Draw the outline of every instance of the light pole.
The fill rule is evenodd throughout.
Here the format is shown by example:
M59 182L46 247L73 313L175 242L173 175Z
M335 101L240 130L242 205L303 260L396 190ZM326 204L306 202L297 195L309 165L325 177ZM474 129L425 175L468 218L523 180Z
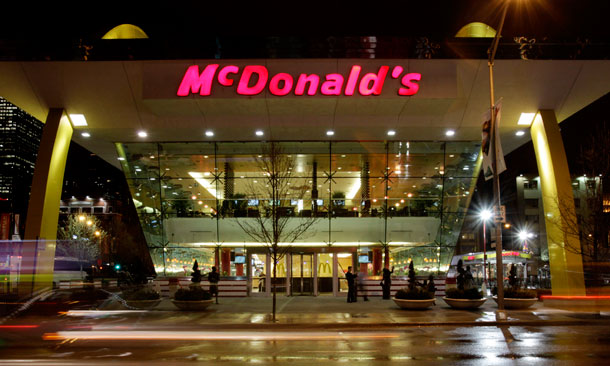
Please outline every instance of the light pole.
M486 210L481 211L479 215L483 223L483 265L484 263L483 270L483 292L485 296L487 293L488 282L487 281L487 264L486 241L486 223L493 215L490 210L484 209Z
M495 206L496 214L499 212L501 204L500 197L500 188L497 167L497 156L496 121L495 98L494 93L493 70L494 60L509 4L509 0L506 0L504 6L499 26L488 53L489 57L488 62L490 86L490 107L491 137L493 142L492 157L493 183L494 202ZM496 267L497 277L497 297L498 311L496 315L497 320L506 320L506 315L504 311L504 297L503 280L504 276L502 256L502 231L499 226L496 230Z

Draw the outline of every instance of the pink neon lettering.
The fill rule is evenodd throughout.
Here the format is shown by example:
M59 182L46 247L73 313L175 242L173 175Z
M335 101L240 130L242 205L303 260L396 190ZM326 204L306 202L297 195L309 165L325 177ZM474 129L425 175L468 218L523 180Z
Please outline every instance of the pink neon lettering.
M219 66L218 64L209 64L200 75L199 73L199 67L196 65L190 66L185 73L177 92L177 96L187 96L191 93L198 93L205 96L210 95L211 92L212 82L216 71Z
M380 95L385 81L386 76L388 72L389 68L388 66L381 66L379 70L378 74L370 73L365 74L361 80L359 87L359 93L362 95L369 95L373 94L376 95ZM372 87L368 87L372 81L373 84Z
M218 78L219 83L224 86L229 86L233 85L233 80L227 78L228 74L237 74L239 71L239 67L231 65L230 66L226 66L224 67L219 71Z
M313 74L308 75L304 74L300 74L295 88L295 95L303 95L307 83L309 83L309 87L307 93L308 95L312 96L316 94L318 86L321 78L317 75Z
M404 87L399 89L398 94L402 96L408 96L413 95L417 93L419 89L419 84L415 82L421 80L421 73L409 73L404 75L401 82Z
M262 92L267 82L268 78L268 72L266 67L258 65L253 65L244 67L237 89L237 93L243 95L256 95ZM254 86L249 86L251 77L255 72L259 78Z
M355 90L356 85L358 80L359 74L361 70L361 67L357 65L353 65L351 70L348 79L345 90L345 95L353 95Z
M286 73L278 73L270 79L269 88L271 94L279 96L283 96L289 94L293 86L293 79L291 75ZM278 87L281 81L284 84L282 88Z
M321 89L321 93L324 95L340 95L343 85L344 79L342 75L338 74L328 74L326 77L326 81L322 84Z
M195 93L205 96L210 95L217 72L217 84L228 87L238 84L236 90L237 94L250 96L259 94L264 91L269 80L269 93L273 95L282 96L288 95L294 89L294 94L300 96L305 94L312 96L316 95L319 87L321 95L335 96L343 94L347 96L354 95L357 86L359 94L365 96L381 94L391 66L380 66L377 73L366 73L361 77L362 66L358 65L353 65L347 78L340 74L335 73L323 75L301 73L296 81L290 73L278 73L270 76L266 67L261 65L249 65L242 68L234 65L228 65L219 69L219 64L209 64L201 73L198 65L189 66L185 72L178 89L177 95L183 97ZM390 77L401 80L401 86L398 91L398 95L405 96L411 96L418 93L420 87L419 82L422 77L420 73L410 73L403 75L404 68L398 65L391 68Z
M394 79L398 78L403 71L403 68L400 66L395 66L393 69L392 74L391 74Z

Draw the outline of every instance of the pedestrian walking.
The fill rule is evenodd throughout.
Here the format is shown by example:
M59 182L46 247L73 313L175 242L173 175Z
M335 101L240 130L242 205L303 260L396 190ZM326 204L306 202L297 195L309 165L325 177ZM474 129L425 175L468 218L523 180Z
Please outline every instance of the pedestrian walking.
M365 301L369 301L368 297L368 293L364 286L365 284L365 275L364 273L360 276L358 276L358 291L361 291L363 295L363 300Z
M219 279L220 277L216 267L214 265L212 268L212 273L211 271L208 275L208 280L210 284L209 290L211 295L215 296L216 302L217 305L218 303L218 287Z
M355 280L356 282L357 274L352 273L352 267L350 266L349 265L347 273L345 275L348 285L348 289L347 302L349 303L353 302L357 302L356 285Z
M382 298L385 299L390 299L391 287L391 274L392 274L394 270L394 265L390 271L387 267L383 269L383 278L381 283L383 296Z

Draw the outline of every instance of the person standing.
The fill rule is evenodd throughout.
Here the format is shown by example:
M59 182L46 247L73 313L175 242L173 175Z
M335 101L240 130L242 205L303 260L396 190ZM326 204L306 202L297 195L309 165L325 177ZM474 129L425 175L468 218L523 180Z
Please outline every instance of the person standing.
M212 273L211 271L208 275L208 280L210 284L210 294L216 298L216 304L218 304L218 287L219 279L220 277L216 267L214 265L212 268Z
M392 274L394 270L394 265L390 271L387 267L383 269L383 278L381 283L382 287L383 299L390 299L391 287L391 274Z
M350 266L349 265L347 273L345 275L348 285L348 290L347 301L348 303L355 302L357 301L356 294L356 280L357 274L352 273L352 267Z

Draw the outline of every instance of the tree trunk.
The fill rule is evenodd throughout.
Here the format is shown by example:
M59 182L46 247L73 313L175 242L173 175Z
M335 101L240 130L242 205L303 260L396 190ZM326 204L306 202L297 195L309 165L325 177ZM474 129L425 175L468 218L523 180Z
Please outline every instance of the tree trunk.
M272 255L273 261L273 267L272 294L273 292L272 299L272 321L275 322L276 320L276 300L277 270L277 250L274 250L273 257Z

